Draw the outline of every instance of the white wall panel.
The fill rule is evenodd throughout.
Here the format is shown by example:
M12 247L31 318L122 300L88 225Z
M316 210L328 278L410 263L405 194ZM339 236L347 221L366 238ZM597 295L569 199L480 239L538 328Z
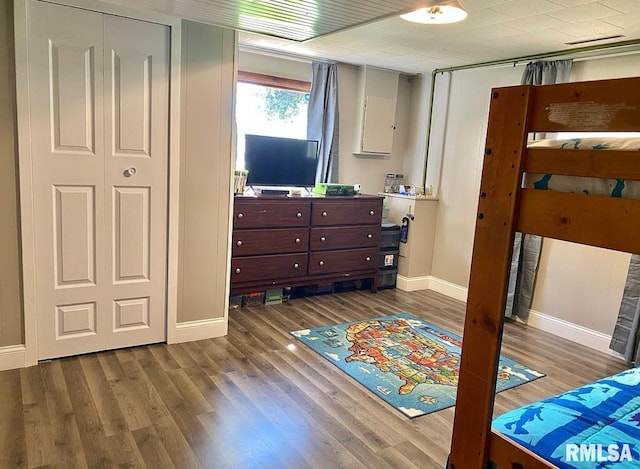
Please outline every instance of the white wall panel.
M181 169L179 279L178 302L178 323L226 317L227 313L230 252L229 242L233 148L234 101L235 32L208 25L185 21L182 28L183 40L183 108ZM226 318L223 329L226 334Z

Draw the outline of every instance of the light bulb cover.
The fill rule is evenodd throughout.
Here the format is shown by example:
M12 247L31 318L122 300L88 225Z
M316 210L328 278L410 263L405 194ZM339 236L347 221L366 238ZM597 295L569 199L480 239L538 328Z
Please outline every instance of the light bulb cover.
M455 1L430 2L430 5L408 13L400 15L401 18L408 21L424 24L446 24L458 22L463 20L467 17L467 13L458 2L454 0Z

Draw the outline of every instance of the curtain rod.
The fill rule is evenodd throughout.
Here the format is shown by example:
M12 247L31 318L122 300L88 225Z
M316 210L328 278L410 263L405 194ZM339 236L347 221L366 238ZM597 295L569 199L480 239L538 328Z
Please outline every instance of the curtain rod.
M568 49L528 55L505 59L501 59L465 65L445 67L432 70L432 75L439 73L479 68L497 65L512 64L516 65L520 62L548 58L600 51L605 50L640 45L640 39L629 40L599 45L593 45L576 48Z
M556 57L608 50L640 45L640 39L635 39L599 45L593 45L544 53L535 54L511 58L488 61L465 65L447 67L434 69L431 74L430 94L429 103L429 115L427 123L426 136L425 158L422 182L422 189L425 191L430 140L432 125L432 119L436 76L440 73L449 72L495 66L499 65L512 64L515 66L520 62Z

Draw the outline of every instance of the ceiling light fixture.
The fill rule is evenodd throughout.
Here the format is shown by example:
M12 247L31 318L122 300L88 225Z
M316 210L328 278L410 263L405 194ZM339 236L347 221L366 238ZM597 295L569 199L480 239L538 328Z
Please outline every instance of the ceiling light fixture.
M402 19L413 22L425 24L445 24L458 22L463 20L467 17L467 13L457 0L435 0L428 1L426 6L415 11L401 15L400 16Z

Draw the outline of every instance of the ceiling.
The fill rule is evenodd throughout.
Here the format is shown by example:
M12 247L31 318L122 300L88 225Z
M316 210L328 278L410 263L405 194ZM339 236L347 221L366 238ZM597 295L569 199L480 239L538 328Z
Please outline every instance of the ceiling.
M186 18L241 30L239 40L241 47L361 65L365 64L410 73L423 73L434 69L459 66L587 46L640 39L640 0L458 0L470 14L464 22L446 25L423 25L407 22L396 16L421 2L414 0L148 0L141 2L147 8ZM571 45L566 43L604 38L611 36L623 36L600 41ZM250 12L259 19L248 20L244 17ZM131 4L122 0L108 0L114 3ZM269 31L267 36L252 31Z

